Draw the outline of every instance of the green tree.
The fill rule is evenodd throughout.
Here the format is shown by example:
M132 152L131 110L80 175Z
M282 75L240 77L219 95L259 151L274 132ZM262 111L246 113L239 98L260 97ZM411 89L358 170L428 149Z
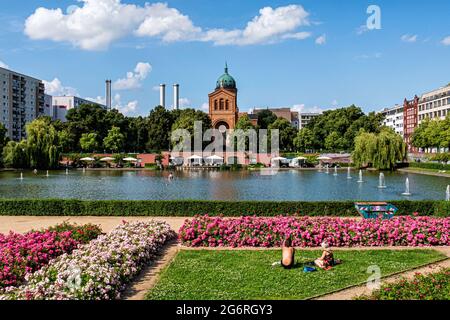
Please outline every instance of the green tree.
M57 168L59 164L60 153L58 133L52 124L50 118L46 117L41 117L26 125L27 139L27 150L29 158L30 167L41 169Z
M255 127L247 114L245 114L239 118L236 124L235 129L238 129L246 131L246 130L255 129Z
M293 142L295 147L298 151L307 152L305 151L309 150L313 149L314 136L312 130L306 127L300 130L299 131Z
M27 149L27 144L26 140L22 140L21 142L9 141L3 149L2 153L5 167L12 168L29 168L29 159Z
M111 152L116 153L124 148L125 137L121 132L119 127L117 127L113 126L109 131L107 137L106 137L103 142L104 146L107 150L113 151Z
M147 126L148 136L147 149L159 151L164 150L169 150L170 146L170 139L171 131L173 123L173 117L172 113L161 106L157 106L151 111L149 116L147 120Z
M180 111L178 118L174 122L172 126L172 131L176 130L181 129L187 130L191 135L191 139L192 147L194 147L194 123L197 121L201 122L203 131L212 128L212 124L209 115L199 110L191 109L185 109ZM203 142L203 147L209 143L207 142Z
M283 118L279 118L269 125L268 129L270 130L279 129L279 142L280 150L286 151L290 151L294 150L294 138L297 136L298 130L292 126L290 122Z
M359 131L363 129L367 132L371 132L378 133L380 129L383 118L382 114L371 113L365 115L361 108L351 105L349 107L326 111L321 115L313 119L307 126L313 133L314 139L314 149L319 150L325 148L325 142L328 136L334 132L335 132L342 138L339 142L339 149L344 150L353 150L355 138Z
M252 151L254 150L249 150L250 146L250 139L255 139L253 140L255 144L251 147L253 148L257 148L257 135L256 138L251 138L250 134L249 130L254 130L255 128L248 115L246 114L245 114L239 118L236 124L235 129L238 130L242 130L245 134L245 136L241 137L235 136L233 137L235 145L235 151L245 150ZM237 131L234 132L237 133Z
M72 135L67 129L64 129L58 132L59 144L61 151L67 153L73 150L73 147L75 143L75 141Z
M362 130L355 139L355 149L352 156L354 162L357 167L370 166L382 170L391 170L395 169L396 163L402 161L406 158L407 147L401 136L395 133L392 129L384 128L379 134L369 133Z
M99 149L98 137L96 133L83 133L81 136L80 140L80 144L82 151L89 152L93 152Z
M332 132L331 134L326 137L324 145L325 149L329 151L340 151L344 150L349 147L347 141L336 132Z
M273 112L268 109L266 109L258 112L258 127L261 129L268 129L270 125L274 123L277 119L277 117Z

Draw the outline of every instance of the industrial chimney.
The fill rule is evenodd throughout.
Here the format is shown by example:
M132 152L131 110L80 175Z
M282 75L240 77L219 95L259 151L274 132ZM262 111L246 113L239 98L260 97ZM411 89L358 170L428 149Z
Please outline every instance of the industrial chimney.
M109 112L112 108L112 98L111 85L112 81L110 80L106 80L106 107Z
M174 106L173 104L174 110L178 110L179 108L179 84L174 84L173 88L174 94Z
M165 107L166 93L166 85L164 84L160 84L160 105L164 107Z

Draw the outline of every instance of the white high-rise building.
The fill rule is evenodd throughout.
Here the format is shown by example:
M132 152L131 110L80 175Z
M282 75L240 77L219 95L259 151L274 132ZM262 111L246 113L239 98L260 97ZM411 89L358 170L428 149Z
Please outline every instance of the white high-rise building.
M386 108L381 111L381 112L384 116L383 125L390 128L394 129L394 131L403 137L404 137L404 120L403 122L404 114L404 106L402 105L395 105L394 107L390 108Z
M76 108L84 104L97 105L107 110L107 106L88 100L74 96L53 96L52 98L53 114L52 118L55 120L60 120L65 123L67 111L71 109Z
M42 81L38 79L28 76L0 67L0 122L6 127L8 137L13 140L18 141L26 138L25 125L44 113L45 98L44 93L45 89Z
M427 118L432 119L438 118L439 119L444 119L450 112L450 83L446 86L422 95L419 100L418 111L418 123L420 123Z

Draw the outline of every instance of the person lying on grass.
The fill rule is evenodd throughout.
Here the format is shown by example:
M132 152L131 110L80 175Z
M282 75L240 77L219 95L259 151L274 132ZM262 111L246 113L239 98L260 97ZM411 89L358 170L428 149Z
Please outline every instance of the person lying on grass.
M314 261L315 265L320 268L325 270L329 270L334 266L341 263L342 262L338 259L334 259L334 255L331 249L327 243L326 242L322 242L321 247L322 245L323 251L322 256Z

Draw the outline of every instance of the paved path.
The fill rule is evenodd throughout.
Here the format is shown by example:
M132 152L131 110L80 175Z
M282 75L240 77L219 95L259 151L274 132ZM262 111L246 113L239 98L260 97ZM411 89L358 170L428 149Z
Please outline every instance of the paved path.
M186 218L178 217L97 217L99 216L91 217L87 216L83 217L71 217L67 216L63 217L35 216L0 216L0 233L4 234L13 231L19 233L23 233L34 229L35 230L43 229L61 223L65 221L80 224L92 223L100 226L104 232L109 232L124 221L144 221L155 220L164 221L168 223L174 231L178 231L180 229Z
M160 258L154 263L146 267L140 274L127 288L123 294L122 297L123 300L145 300L145 296L147 293L158 281L160 272L168 265L169 265L178 253L180 249L176 241L172 241L171 243L167 244L163 250L159 255Z

